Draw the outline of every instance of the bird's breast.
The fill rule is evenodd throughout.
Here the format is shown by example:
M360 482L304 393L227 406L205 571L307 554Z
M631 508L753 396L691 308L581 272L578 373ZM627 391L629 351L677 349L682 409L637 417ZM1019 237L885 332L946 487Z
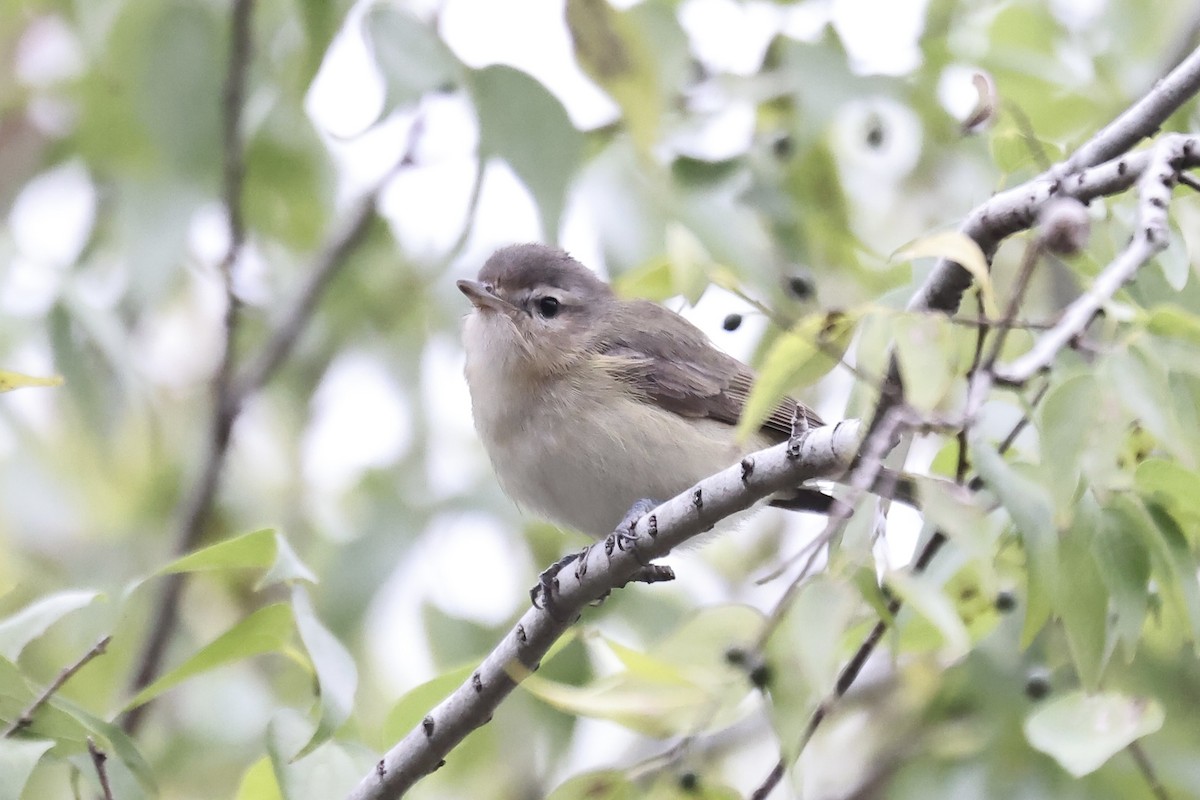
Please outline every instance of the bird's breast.
M706 419L686 419L638 398L612 377L601 373L584 380L568 377L524 383L494 373L500 364L467 361L476 425L502 487L517 503L553 521L599 538L610 534L638 499L664 500L683 491L705 477L736 462L742 451L734 443L732 426Z

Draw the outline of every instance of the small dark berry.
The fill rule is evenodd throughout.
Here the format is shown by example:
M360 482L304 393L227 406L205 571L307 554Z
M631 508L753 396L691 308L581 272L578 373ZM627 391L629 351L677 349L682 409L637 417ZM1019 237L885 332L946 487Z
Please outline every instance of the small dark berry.
M1046 697L1051 690L1050 674L1043 668L1036 668L1027 675L1025 686L1025 694L1032 700L1037 701Z
M870 120L869 120L865 138L867 146L873 149L878 149L883 145L886 133L882 119L873 114Z
M1005 590L998 593L995 599L994 604L997 611L1003 613L1007 613L1013 611L1017 604L1017 598L1013 592Z
M794 148L792 138L787 135L781 135L772 142L772 149L776 157L780 159L786 159L791 156Z
M814 294L814 287L811 280L806 276L797 275L787 278L787 289L798 299L803 300L809 299Z
M764 663L760 663L750 670L748 676L752 685L759 689L767 688L771 680L771 671L768 665Z

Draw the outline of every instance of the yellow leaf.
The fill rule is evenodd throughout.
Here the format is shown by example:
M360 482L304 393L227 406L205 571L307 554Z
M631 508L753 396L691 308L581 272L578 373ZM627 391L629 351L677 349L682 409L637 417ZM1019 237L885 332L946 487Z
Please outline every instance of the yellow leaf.
M762 368L750 392L738 426L738 437L743 440L760 426L776 405L792 390L820 378L836 365L847 348L862 312L857 310L852 312L832 311L811 315L803 319L772 344L765 357Z
M0 370L0 392L6 392L25 387L50 387L62 385L65 379L58 375L47 377L37 377L15 372Z
M999 315L987 260L979 246L973 239L958 231L944 231L920 238L903 247L895 254L894 259L904 261L925 257L946 258L960 265L970 273L980 288L984 311L987 316L996 319Z

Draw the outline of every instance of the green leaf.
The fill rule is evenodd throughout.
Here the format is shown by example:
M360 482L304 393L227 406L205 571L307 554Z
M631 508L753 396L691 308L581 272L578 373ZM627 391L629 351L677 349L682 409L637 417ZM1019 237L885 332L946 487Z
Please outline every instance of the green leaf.
M1183 534L1166 509L1155 503L1143 504L1129 495L1117 495L1112 500L1109 511L1112 524L1118 529L1119 535L1135 537L1148 554L1154 583L1161 601L1162 613L1170 615L1176 622L1171 626L1163 626L1163 630L1179 641L1187 640L1200 641L1200 594L1194 565L1191 561Z
M1097 411L1100 406L1097 382L1092 374L1080 374L1054 385L1047 393L1036 414L1041 445L1041 458L1045 468L1043 472L1057 508L1068 508L1074 503L1082 468L1083 455L1095 426Z
M1027 739L1033 747L1053 757L1065 769L1078 778L1095 771L1114 755L1137 739L1159 730L1164 720L1164 710L1155 699L1134 697L1112 692L1090 695L1081 691L1075 691L1040 705L1025 721L1024 730Z
M582 687L547 680L540 675L529 676L521 685L524 689L557 708L575 714L610 719L632 729L659 737L697 730L698 723L706 729L723 725L738 717L749 687L744 675L729 664L725 654L732 648L744 648L752 645L763 625L762 613L745 606L733 605L703 609L644 653L607 640L607 646L626 669Z
M971 451L976 467L986 484L996 495L1011 518L1024 545L1028 566L1027 576L1028 584L1025 624L1022 633L1022 645L1027 646L1049 617L1054 605L1058 574L1057 534L1052 505L1048 494L1041 484L1013 469L989 443L976 434L972 438Z
M273 529L267 528L234 537L183 556L159 569L155 574L160 574L253 568L265 568L272 564L276 556L276 534Z
M574 127L561 103L545 87L523 72L504 66L493 66L468 73L467 83L479 118L481 160L494 156L505 160L532 194L538 206L544 235L551 239L557 237L568 188L583 158L583 136Z
M1161 590L1173 596L1182 609L1184 619L1190 620L1192 628L1191 640L1200 643L1200 581L1185 533L1167 509L1155 502L1149 502L1145 506L1160 535L1161 546L1156 550L1163 566L1158 572L1163 584Z
M667 224L666 237L667 260L671 272L673 284L689 305L695 305L708 286L708 272L713 262L711 257L701 242L692 232L682 225L673 222Z
M297 758L293 755L314 735L312 722L293 710L284 708L272 717L267 729L267 749L284 797L288 800L325 800L347 796L366 773L373 769L378 759L378 754L364 752L350 744L330 740L304 758Z
M279 240L297 250L311 250L317 247L324 232L329 209L327 204L329 178L322 159L325 155L315 137L303 137L295 130L278 133L274 129L286 125L285 121L263 129L246 145L245 174L242 197L245 222L249 228L267 238Z
M1060 147L1047 139L1032 137L1018 130L998 127L989 140L992 157L998 169L1007 176L1024 169L1041 167L1041 153L1045 153L1047 158L1052 161L1057 159L1062 152Z
M3 738L0 742L0 800L20 800L24 787L40 759L56 743L46 740Z
M425 93L455 85L460 71L459 62L441 40L433 26L422 21L395 2L378 2L370 5L362 18L362 29L365 42L385 82L386 92L383 114L415 102Z
M1164 304L1156 306L1149 311L1146 320L1147 329L1155 335L1180 339L1200 346L1200 317L1175 304Z
M43 635L50 626L71 612L88 606L99 596L99 592L87 590L74 590L53 594L31 604L20 611L0 621L0 655L15 663L27 644Z
M53 696L50 701L50 705L70 717L92 734L107 743L109 750L117 755L121 762L136 779L148 795L157 796L159 791L153 770L133 741L119 726L98 717L67 698L60 693Z
M871 278L861 270L860 243L848 232L854 229L852 208L843 186L838 159L825 138L816 141L796 158L790 160L786 167L784 188L791 202L790 213L799 218L781 220L784 236L800 238L797 246L804 254L805 260L819 268L854 271L867 280ZM839 106L845 99L838 99Z
M641 797L641 791L619 770L605 770L574 776L566 781L552 791L547 800L636 800Z
M303 584L297 583L292 585L292 604L297 629L315 670L321 702L321 717L317 728L309 741L294 758L302 758L329 739L341 724L348 719L352 710L358 679L357 669L352 656L330 631L319 621Z
M1131 660L1138 644L1148 608L1148 591L1151 569L1150 559L1143 537L1131 535L1129 518L1118 510L1105 509L1092 538L1092 550L1100 576L1107 588L1115 615L1114 634L1124 646L1127 658Z
M286 603L277 603L259 609L235 625L208 645L204 647L180 665L146 687L125 705L125 710L141 705L190 678L208 671L260 654L283 651L290 639L294 628L291 610Z
M264 587L279 583L291 583L295 581L306 581L313 584L319 583L316 575L300 558L295 552L286 538L280 532L275 532L275 557L270 567L259 582L256 588L260 589Z
M319 69L322 60L334 35L337 31L342 17L342 10L337 3L326 0L298 0L299 17L303 26L306 45L305 49L304 70L300 77L304 86L309 85Z
M587 75L609 94L620 108L625 127L640 153L649 153L657 140L664 114L662 81L657 67L664 54L670 50L682 50L677 22L673 31L662 30L664 37L656 41L649 38L649 26L659 21L650 16L658 9L620 11L605 0L568 0L566 4L566 20L578 64Z
M1134 484L1139 494L1148 500L1154 500L1168 507L1173 514L1181 518L1200 519L1200 492L1196 491L1200 483L1200 472L1188 469L1176 462L1158 458L1150 458L1140 463L1135 473Z
M623 674L600 679L587 686L580 687L531 675L522 682L522 688L553 707L570 714L611 720L631 730L658 738L663 738L684 733L694 726L701 709L705 707L707 695L701 688L682 679L652 681ZM663 669L664 677L670 671Z
M930 412L936 410L948 393L957 376L957 346L951 322L943 314L903 314L896 317L894 329L896 352L902 378L906 401L920 411Z
M233 800L285 800L275 775L271 760L264 756L252 764L245 772L236 794Z
M811 712L834 684L845 657L844 639L860 604L858 593L849 587L822 574L813 577L801 589L768 640L763 655L770 671L769 690L769 714L781 746L783 759L793 758Z
M1105 385L1114 387L1116 395L1127 409L1137 416L1142 426L1159 440L1160 444L1174 454L1180 455L1180 443L1187 440L1178 429L1177 423L1170 411L1167 375L1153 354L1142 348L1131 348L1124 352L1114 352L1106 359L1103 372L1100 379Z
M1098 687L1108 652L1107 646L1109 595L1095 557L1093 545L1102 526L1099 510L1090 496L1085 496L1070 526L1059 539L1059 551L1061 584L1056 609L1062 621L1073 660L1084 689L1092 691Z
M737 435L742 440L758 429L774 408L788 393L823 376L837 364L849 344L862 313L831 311L806 317L778 338L767 352L757 379L750 392L737 429Z
M213 56L226 50L222 37L224 22L214 8L176 1L153 5L150 14L124 14L122 18L137 20L136 41L136 83L125 90L131 90L138 120L172 170L195 176L214 176L221 155L221 73Z
M943 657L951 661L959 660L970 651L970 636L951 599L937 586L922 576L915 576L907 572L893 571L886 576L887 585L904 600L906 605L931 623L941 635L944 647Z
M613 289L619 296L649 299L660 302L680 294L675 282L676 277L673 273L669 261L665 258L657 258L646 262L640 266L623 273L613 281Z
M994 557L995 526L988 523L986 511L979 501L978 496L963 487L945 480L919 476L915 479L921 509L926 516L926 520L953 540L957 546L976 558L990 560Z

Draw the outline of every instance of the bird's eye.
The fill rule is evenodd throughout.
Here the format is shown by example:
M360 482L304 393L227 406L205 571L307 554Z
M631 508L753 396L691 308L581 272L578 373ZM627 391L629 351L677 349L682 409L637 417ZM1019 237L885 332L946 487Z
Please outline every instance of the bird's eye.
M560 304L557 298L550 296L540 298L537 302L537 306L540 314L545 318L552 318L556 316L560 309Z

